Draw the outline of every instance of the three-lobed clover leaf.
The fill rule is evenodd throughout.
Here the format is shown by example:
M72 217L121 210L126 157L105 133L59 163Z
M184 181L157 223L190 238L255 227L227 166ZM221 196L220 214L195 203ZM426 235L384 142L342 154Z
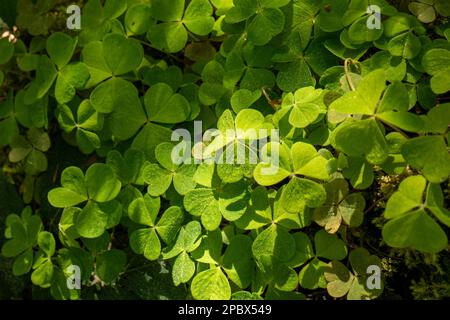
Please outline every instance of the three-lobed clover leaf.
M16 257L13 264L13 274L17 276L25 274L29 272L33 266L34 256L33 249L38 243L38 237L43 227L41 219L38 215L33 215L30 207L26 207L22 212L20 216L15 214L8 215L5 222L6 223L5 236L6 240L1 249L2 256L11 258Z
M365 200L361 193L349 193L348 183L342 178L335 178L324 186L327 193L327 198L325 202L322 206L315 209L313 216L314 221L325 228L326 231L330 233L336 233L343 222L350 227L358 227L363 221L364 210L365 204Z
M420 132L423 128L424 124L422 119L418 116L408 112L409 104L408 94L404 85L399 82L394 82L386 89L386 75L384 70L379 69L372 72L365 76L361 81L355 91L348 92L336 100L330 105L329 110L330 114L334 113L358 116L369 116L360 120L349 120L340 125L333 133L333 144L337 149L341 150L346 154L352 157L360 157L364 156L368 162L375 164L381 164L388 158L387 143L384 135L384 131L377 120L385 123L391 126L412 132ZM381 103L380 101L383 91L384 93Z
M143 170L143 176L144 180L148 186L147 190L150 195L155 197L164 194L173 182L174 188L180 195L184 195L195 188L196 184L193 178L196 171L197 165L193 164L177 164L173 156L174 145L170 142L158 144L155 150L155 157L159 164L151 163L146 165Z
M151 160L155 160L155 150L158 145L163 142L170 141L172 132L166 125L169 124L176 124L188 120L192 110L189 101L180 93L176 93L168 84L160 82L150 87L144 96L144 103L145 107L144 120L140 114L139 119L140 125L145 124L138 134L133 139L132 148L144 150L147 156ZM117 122L118 130L123 117L129 117L128 110L123 109L123 113L117 115Z
M358 248L351 251L349 255L349 259L353 272L350 272L344 264L339 261L331 261L327 266L325 272L325 278L327 281L327 291L332 297L339 298L347 295L347 300L361 300L374 299L381 295L384 286L382 280L379 278L379 288L376 283L372 288L368 286L370 281L369 277L374 272L370 270L381 270L381 261L377 256L371 255L365 248Z
M195 264L190 257L190 253L197 249L200 244L199 237L201 236L202 230L200 223L197 221L191 221L180 229L177 239L173 245L164 249L162 253L163 259L170 259L176 257L173 265L172 274L172 278L175 285L177 286L181 283L187 283L193 276L195 272Z
M274 37L283 31L285 21L285 17L280 8L286 6L291 0L263 0L259 1L237 0L233 0L234 6L228 10L224 21L231 24L241 22L247 20L246 32L249 40L256 45L265 45Z
M440 183L445 181L450 175L450 155L448 152L448 146L445 135L448 130L448 121L450 114L450 104L443 104L435 107L430 110L425 119L425 127L423 131L433 134L413 138L403 143L401 147L401 153L405 159L412 167L421 171L427 180L433 183Z
M121 190L121 182L117 179L113 170L106 164L97 163L89 167L85 175L78 167L68 167L62 172L61 181L62 186L51 190L48 194L48 199L51 205L58 208L66 208L78 205L87 201L83 209L76 208L76 217L73 217L77 232L83 237L88 238L95 238L103 234L105 230L118 224L122 213L122 205L115 199Z
M321 230L316 233L314 238L315 250L315 255L313 252L311 243L308 237L301 237L301 241L296 242L299 247L296 250L302 254L301 264L303 264L309 260L309 262L303 267L299 273L299 283L302 288L309 289L324 288L327 286L324 274L326 270L327 264L318 258L322 258L330 260L343 260L347 255L347 248L344 242L335 235L329 234L325 230Z
M55 90L55 97L58 103L63 104L70 102L74 97L76 93L76 89L83 89L90 77L90 71L83 62L69 63L74 53L78 43L78 37L73 38L63 32L55 32L47 40L47 52L50 58L46 56L41 56L36 71L36 78L26 90L25 99L25 104L32 104L45 96L52 86L56 79Z
M326 107L323 101L324 93L322 89L315 89L312 87L306 87L297 90L294 94L290 93L284 96L281 107L275 116L279 119L279 123L283 118L287 118L291 125L296 128L305 128L314 123L319 119L319 116L326 113Z
M142 46L135 40L116 33L105 35L101 41L94 41L90 42L83 48L81 56L91 75L86 87L90 88L109 78L113 77L122 76L137 69L140 66L144 56L144 52ZM101 99L102 95L99 93L99 99L98 108L102 110L110 110L105 112L112 112L110 104L102 107ZM118 92L112 91L114 94L121 94ZM102 84L109 88L111 85ZM98 105L94 103L94 108ZM114 78L109 80L114 80Z
M190 1L185 11L186 0L176 0L169 2L162 0L156 0L152 2L151 11L151 16L155 19L161 21L160 23L152 24L147 34L147 38L155 47L168 52L177 52L182 50L186 45L188 38L189 32L202 36L208 35L213 29L216 20L212 16L213 12L213 8L208 0L194 0Z
M97 132L103 128L104 121L104 117L93 108L90 100L84 100L77 106L69 103L69 105L63 104L59 104L57 112L57 119L62 129L67 133L72 133L75 129L75 135L77 143L81 151L86 154L90 154L101 146L101 142ZM76 110L73 110L75 106Z
M425 68L426 72L432 76L430 82L431 88L435 94L444 94L450 90L450 82L448 79L450 72L449 62L450 60L450 50L442 48L435 48L428 51L423 55L422 60L423 67Z
M248 182L243 180L233 183L224 183L217 175L216 170L204 181L196 180L200 185L186 194L183 200L184 206L188 212L194 216L200 217L203 225L207 230L212 231L217 229L222 221L222 217L229 221L235 221L245 214L248 204L250 196Z
M106 164L109 165L116 175L121 182L123 187L124 186L132 184L140 185L144 185L144 177L143 173L145 166L148 162L143 151L135 149L127 149L123 155L119 151L115 150L110 151L107 155Z
M144 255L147 259L152 260L158 259L161 253L161 243L160 238L167 244L171 244L174 240L182 224L184 216L182 210L178 207L173 206L169 208L157 219L160 208L160 198L153 198L148 195L136 199L128 206L128 215L131 220L141 225L147 226L147 228L138 229L132 232L130 236L130 245L134 252Z
M46 112L48 101L46 97L31 105L25 104L24 99L25 91L21 90L14 96L12 89L8 94L5 100L0 103L0 130L3 133L0 137L0 145L10 144L13 137L19 133L19 124L27 128L40 128L48 126L48 121Z
M448 244L448 240L446 234L439 225L428 213L429 211L446 226L450 226L450 212L444 208L444 202L442 192L438 184L429 183L427 187L427 180L422 176L418 175L408 177L401 182L397 191L389 198L384 215L389 220L383 228L382 232L383 238L389 246L397 248L413 248L423 252L436 253L444 249Z
M17 162L24 161L25 165L25 171L32 175L36 175L47 170L48 162L44 153L50 149L50 144L51 144L49 136L45 131L41 129L32 128L27 131L26 139L24 136L18 135L14 136L11 140L11 151L8 156L10 161L15 163Z
M301 211L305 206L313 208L320 206L325 201L326 193L322 185L309 179L297 177L297 175L315 179L326 180L329 178L329 160L323 156L310 144L302 142L297 142L289 149L285 144L281 144L277 142L270 142L264 146L262 152L265 157L256 167L254 173L254 177L257 183L264 186L268 186L276 184L282 181L288 177L292 177L283 190L282 201L286 210L293 213Z

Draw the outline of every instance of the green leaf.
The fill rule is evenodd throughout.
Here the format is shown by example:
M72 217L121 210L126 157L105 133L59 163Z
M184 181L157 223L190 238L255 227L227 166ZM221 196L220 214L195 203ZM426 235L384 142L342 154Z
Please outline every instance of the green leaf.
M55 96L59 104L64 104L70 102L74 97L76 93L76 89L80 89L84 87L88 80L90 76L89 71L85 64L81 63L76 63L67 65L59 71L58 77L56 82L55 91Z
M161 195L165 193L171 184L172 182L172 172L165 169L156 164L148 164L144 169L143 174L144 180L148 185L147 191L151 196L156 197Z
M338 261L331 261L328 266L324 274L327 281L327 291L332 297L337 298L343 297L347 294L351 287L353 283L355 278L351 272L345 267L345 265Z
M248 38L253 44L261 46L266 44L275 36L282 32L285 23L285 19L284 15L280 9L276 8L264 8L250 20L247 29Z
M213 12L213 8L208 0L192 0L189 4L187 8L183 18L183 22L188 29L195 34L199 35L204 36L210 33L214 26L215 21L212 16Z
M114 172L108 165L104 164L97 163L89 167L89 168L86 172L86 187L88 192L89 198L94 200L98 202L107 202L113 200L119 193L121 189L121 184L119 180L115 176Z
M106 64L113 75L118 76L137 69L141 64L144 54L142 46L133 39L127 38L122 35L116 33L112 33L105 36L103 40L103 52Z
M232 281L241 288L246 288L252 281L254 273L254 264L252 260L252 239L243 235L238 235L233 237L225 252L223 259L223 266L224 270L230 279Z
M76 221L76 228L78 232L82 237L89 238L96 238L103 234L107 226L108 222L108 217L101 205L91 201L87 203L87 204L83 209L78 215Z
M161 250L161 244L157 234L154 229L138 229L131 234L130 239L130 245L133 251L138 254L142 254L149 260L156 260L159 258Z
M61 181L62 187L53 189L48 193L48 199L51 205L58 208L64 208L73 206L83 202L88 199L86 186L85 185L85 180L83 172L79 168L75 167L67 167L62 173L61 177Z
M412 59L416 57L420 52L422 46L419 38L415 36L412 32L406 32L396 36L389 41L387 48L391 54L391 55L396 56L400 56L406 59Z
M302 265L309 260L314 257L314 253L312 244L307 234L301 232L297 232L291 235L295 240L296 249L294 254L292 258L288 263L288 265L293 267L297 267Z
M397 192L394 193L388 200L384 214L386 218L391 219L399 217L413 209L417 208L421 206L423 202L423 194L425 190L427 183L423 176L417 175L419 176L411 176L403 180L400 185Z
M388 219L392 219L384 226L382 231L383 237L387 244L393 247L400 248L411 247L423 252L437 253L446 247L448 242L446 234L436 222L426 213L425 208L428 209L445 223L449 222L444 208L442 208L443 200L440 191L435 191L435 185L430 184L427 194L427 198L425 202L423 196L427 183L424 177L420 176L410 176L402 181L398 190L389 198L384 215Z
M181 51L186 45L188 38L188 34L184 26L181 22L166 22L157 24L151 26L147 34L147 38L153 45L161 50L173 53Z
M315 257L313 260L304 267L303 267L299 273L299 283L301 287L306 289L313 290L319 288L326 288L326 281L324 275L324 273L328 265Z
M144 97L145 105L147 111L148 119L155 122L164 123L169 123L171 124L185 121L189 115L190 111L190 105L186 98L180 94L174 93L173 89L168 85L164 83L158 83L150 88L146 93Z
M4 38L0 39L0 65L7 63L13 56L14 52L14 46L13 44L9 42L8 38Z
M192 215L201 217L202 223L205 228L210 231L214 230L218 228L222 220L222 215L220 211L218 203L212 189L204 188L198 188L188 192L184 198L183 202L186 209Z
M231 297L231 291L229 283L226 277L218 266L214 268L201 272L195 276L191 284L191 292L194 299L199 300L229 300Z
M291 148L291 152L293 161L293 165L294 173L300 175L316 179L327 180L329 177L328 169L327 168L328 160L321 156L316 150L313 145L301 142L296 142Z
M55 240L53 236L50 232L44 231L43 231L39 233L38 238L38 244L40 249L44 251L47 256L50 257L55 253Z
M60 70L69 63L73 55L76 48L78 42L78 38L73 38L65 33L59 32L51 34L47 41L47 51L51 59L57 66Z
M185 0L175 0L169 3L169 2L162 0L156 0L152 2L152 16L156 19L163 21L177 21L181 20L184 10Z
M419 210L405 214L398 218L391 220L384 226L382 234L384 239L388 245L397 248L406 248L411 247L423 252L432 253L436 253L444 249L448 244L447 236L440 226L423 210Z
M175 239L179 231L184 219L184 213L179 207L173 206L167 209L163 214L159 220L155 228L162 240L167 244L171 244Z
M345 123L341 125L335 130L334 143L335 147L351 157L360 157L365 156L368 162L375 164L380 164L384 162L388 156L387 151L387 144L383 133L380 128L380 125L373 119L367 119L358 121Z
M31 270L33 263L33 250L30 248L24 252L19 256L15 259L12 267L12 271L14 276L20 276L26 274Z
M47 288L51 286L51 282L53 277L54 270L54 266L50 260L47 260L42 264L32 273L31 278L33 284L39 286L43 288Z
M412 167L422 171L425 177L431 182L439 183L444 181L450 176L450 156L447 150L447 146L443 138L439 136L424 136L411 139L404 143L401 149L401 153L405 159Z
M374 114L382 93L386 87L386 80L385 71L381 69L378 69L365 76L358 86L356 91L349 92L340 98L336 100L330 105L329 110L332 111L345 114L355 114L370 115Z
M314 208L322 205L326 198L326 192L323 186L313 181L301 178L293 177L289 182L284 189L280 200L283 206L287 211L291 213L295 213L299 212L303 209L305 205L309 207Z
M126 259L127 261L126 255L123 251L115 249L111 249L113 250L106 251L102 253L97 257L96 262L96 272L100 279L106 283L110 283L117 279L119 275L123 270L126 264Z
M173 282L177 286L182 283L187 283L193 276L195 272L195 264L186 252L182 252L176 259L173 266L172 273Z
M160 208L160 197L154 198L148 195L144 195L142 198L138 198L131 202L128 208L128 214L131 220L139 224L150 226L155 226L156 221L155 221Z
M332 235L323 230L320 230L315 234L314 241L316 249L316 256L325 258L331 260L340 260L344 259L347 255L347 248L344 242L335 235Z
M135 4L130 7L127 11L125 17L125 26L129 34L133 34L138 35L146 33L150 27L152 22L151 17L151 7L146 4Z
M260 233L256 238L253 243L252 248L253 255L258 259L264 255L268 255L276 259L281 262L286 262L290 260L294 254L296 245L293 237L282 227L273 224Z
M253 105L261 96L261 91L258 90L253 92L249 90L245 89L240 89L235 92L231 98L231 105L234 111L238 113L240 111L244 109L246 109Z

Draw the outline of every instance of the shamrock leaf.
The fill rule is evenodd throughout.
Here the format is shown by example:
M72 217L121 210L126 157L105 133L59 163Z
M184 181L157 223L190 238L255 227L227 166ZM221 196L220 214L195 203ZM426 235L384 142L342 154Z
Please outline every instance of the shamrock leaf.
M448 244L447 236L438 223L430 217L427 211L431 211L439 220L448 226L450 213L443 206L442 192L438 186L431 183L427 186L427 182L423 176L411 176L402 181L397 191L388 200L384 214L386 218L390 220L383 228L383 238L387 244L393 247L402 248L410 247L423 252L436 253L444 249ZM426 188L426 201L423 200L423 194Z
M139 229L130 234L130 245L134 252L144 255L148 260L155 260L159 258L161 251L161 244L159 237L167 244L171 244L175 239L175 237L179 230L183 221L183 213L179 207L171 207L166 210L157 222L156 219L160 207L159 198L151 198L148 194L143 197L135 200L128 207L128 212L130 219L137 223L145 225L151 228Z
M55 32L47 40L47 52L50 56L50 60L45 56L41 56L37 69L36 79L27 90L25 97L26 104L32 104L43 97L51 87L56 78L55 93L55 97L59 104L64 104L70 102L74 97L77 89L83 89L90 76L89 70L85 64L80 62L69 64L72 57L77 46L78 38L73 38L66 34L59 32Z
M431 88L435 94L444 94L450 90L450 83L448 79L448 75L450 74L450 68L448 67L448 63L450 59L450 50L436 48L428 51L424 54L422 59L422 63L427 73L433 76L432 77L430 82Z
M26 207L19 216L15 214L10 214L6 219L6 227L5 234L6 240L1 248L1 252L4 257L16 257L13 264L13 274L16 276L22 275L27 273L32 269L34 253L33 252L33 247L37 245L39 236L43 227L41 219L38 215L32 215L32 211L30 207ZM49 243L47 252L51 255L54 249L51 243ZM40 243L46 242L41 239Z
M234 0L234 7L227 11L225 19L225 23L238 23L245 20L249 21L246 29L249 41L250 41L256 45L265 45L275 36L282 32L285 24L285 17L280 8L288 4L291 0L272 0L256 2L241 0Z
M48 121L46 112L48 100L47 98L42 99L31 105L27 105L24 101L25 91L22 90L16 93L15 98L13 95L13 91L9 91L6 100L0 103L0 129L3 133L0 138L0 145L10 144L13 137L19 133L19 124L27 128L41 128L47 125L47 121ZM33 109L33 113L29 111Z
M132 144L132 148L144 150L148 158L151 160L155 159L155 150L158 145L163 142L170 141L171 137L172 131L163 124L173 124L182 122L188 119L191 112L191 106L187 99L180 93L174 93L173 89L168 85L164 83L157 83L150 88L146 93L144 97L145 110L147 122L140 132L135 137ZM142 117L140 114L139 119L140 126L142 123ZM145 115L143 121L145 124ZM170 106L169 110L166 106ZM125 110L123 112L129 112Z
M122 210L122 206L118 201L114 200L119 193L121 188L121 183L116 177L113 170L107 165L98 163L93 165L86 171L86 176L78 167L69 167L64 170L61 176L61 182L62 186L51 190L48 194L48 200L52 206L60 208L68 208L79 204L88 201L82 210L78 212L74 218L76 228L78 233L85 238L95 238L103 234L105 229L113 226L119 223Z
M184 195L195 188L196 184L193 179L196 169L196 164L182 164L181 166L177 164L173 156L174 144L168 143L162 143L157 146L155 150L155 155L159 164L148 164L144 169L143 175L145 181L148 185L148 193L152 196L159 196L165 193L173 181L175 190L181 195Z
M315 255L312 255L311 250L311 245L309 239L304 238L300 243L303 252L307 252L307 256L308 260L313 257L313 259L303 267L299 273L299 283L303 288L312 290L318 288L325 288L327 284L326 284L324 272L325 273L327 264L318 258L324 258L330 260L343 260L347 255L347 248L342 240L340 240L336 235L332 235L323 230L321 230L316 233L314 238L315 250Z
M251 255L252 249L252 239L244 235L236 235L232 239L223 256L223 268L230 280L242 289L243 289L249 286L254 276L255 265Z
M11 141L11 151L8 156L11 162L17 162L24 161L26 172L32 175L35 175L45 171L48 165L47 159L44 153L50 148L50 139L47 133L40 129L32 128L27 131L27 138L19 135L14 136Z
M228 280L223 272L220 267L213 267L213 268L201 272L196 275L192 281L191 286L191 292L194 299L199 300L229 300L231 296L231 289Z
M329 179L328 160L316 151L313 145L302 142L298 142L293 145L290 150L283 144L270 142L263 147L262 153L269 156L256 166L254 173L255 180L258 184L267 186L275 184L280 182L291 175L291 179L284 189L281 200L286 210L292 213L301 211L305 205L313 208L321 205L325 200L326 194L323 186L311 180L297 177L296 175L300 175L311 178L325 180Z
M102 41L94 41L90 42L83 48L82 55L82 60L89 70L91 77L85 87L90 88L111 77L115 76L120 76L137 69L140 65L143 59L144 54L142 46L136 41L132 39L116 33L112 33L104 36Z
M101 280L106 283L110 283L114 281L124 269L127 260L125 252L115 249L105 251L100 254L96 257L96 273Z
M327 282L327 291L332 297L339 298L347 295L347 300L360 300L375 299L382 293L383 289L381 279L380 282L380 288L370 288L368 285L370 280L368 276L369 268L375 266L381 269L381 261L377 256L371 255L365 248L357 248L350 252L349 260L353 270L353 273L349 271L345 265L338 261L331 261L326 268L325 275Z
M145 159L145 155L142 151L134 149L128 149L123 156L117 150L113 150L108 153L106 161L106 164L109 165L123 185L132 184L143 185L144 183L143 171L145 167L145 164L149 163Z
M273 56L272 61L278 63L279 72L276 81L278 87L284 91L293 92L300 88L306 87L315 86L316 80L313 74L316 73L320 75L327 69L337 64L339 59L323 46L324 39L315 39L309 42L309 39L305 39L299 32L293 32L286 40L283 48Z
M185 0L177 0L172 3L168 3L163 0L157 0L152 3L151 10L151 14L153 18L163 22L151 25L147 35L148 40L159 49L170 52L177 52L182 50L185 46L188 39L188 31L201 36L209 34L213 29L215 21L212 16L213 12L213 8L208 0L196 0L190 1L185 12Z
M88 154L101 147L101 142L99 136L94 132L99 131L103 128L103 115L97 112L92 106L89 100L83 100L76 110L64 104L59 104L57 116L60 126L68 133L75 131L75 135L78 146L83 153Z
M213 132L214 140L208 144L200 142L194 146L194 156L208 161L214 160L217 164L217 172L219 176L224 182L233 183L241 180L244 176L251 177L251 170L253 170L253 164L257 161L258 153L256 141L267 137L272 126L266 122L263 115L258 111L250 109L240 110L235 119L231 111L227 110L222 114L218 121L218 131ZM203 140L210 140L206 132Z
M222 220L222 216L229 221L234 221L243 216L247 208L250 195L247 182L242 180L235 183L223 183L215 173L210 185L206 187L198 187L188 192L185 196L183 202L184 206L188 212L194 216L200 217L203 225L207 230L211 231L218 228Z
M450 108L450 104L444 104L439 106L432 108L428 114L425 120L426 125L424 129L424 132L437 133L442 135L430 135L413 138L403 143L401 147L401 153L407 162L413 167L421 171L428 181L435 183L439 183L445 181L450 174L450 157L444 135L447 129L448 123L447 119Z
M343 222L350 227L357 227L362 224L365 204L365 200L360 193L355 193L349 194L348 184L345 179L337 178L324 185L327 192L327 198L323 206L316 208L314 212L313 219L321 226L325 227L325 230L330 233L336 233Z
M191 279L195 272L195 265L189 255L193 251L199 246L200 242L198 240L201 234L201 226L199 222L195 221L191 221L186 225L181 228L176 241L172 246L163 250L162 254L164 259L176 258L173 265L172 276L174 284L177 286L181 283L186 283Z
M316 90L312 87L307 87L296 90L295 94L289 93L283 97L282 108L279 112L288 118L291 125L296 128L304 128L317 121L320 115L326 113L326 108L323 99L323 92L320 88ZM284 107L289 110L284 111Z

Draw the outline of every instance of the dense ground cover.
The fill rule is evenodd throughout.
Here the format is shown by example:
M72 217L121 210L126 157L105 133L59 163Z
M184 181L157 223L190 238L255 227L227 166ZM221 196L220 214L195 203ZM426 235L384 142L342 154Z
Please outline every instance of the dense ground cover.
M1 3L0 76L0 299L15 299L442 299L450 297L449 209L450 39L450 1L444 0L389 1L377 0L114 0L103 1L20 0Z

